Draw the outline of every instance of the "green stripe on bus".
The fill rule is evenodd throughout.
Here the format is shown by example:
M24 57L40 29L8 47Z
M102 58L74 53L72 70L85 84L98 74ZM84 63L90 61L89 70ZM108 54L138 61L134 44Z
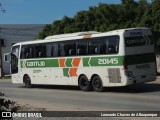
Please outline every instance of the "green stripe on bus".
M124 57L122 56L116 56L112 57L87 57L83 58L83 65L84 67L91 66L122 66L123 64ZM22 60L21 63L21 68L36 68L51 67L59 67L59 60L57 59L48 59L46 60ZM66 67L72 67L72 62L73 58L67 58L65 63L66 65Z
M69 68L63 68L63 75L67 77L69 77Z
M126 61L128 65L140 64L152 62L155 62L155 54L153 53L147 53L143 54L130 55L124 56L118 56L106 57L108 56L102 57L84 57L83 60L83 65L84 67L105 66L123 66L124 63L124 59L126 59L125 61ZM59 59L47 59L42 60L23 60L19 63L21 63L21 68L36 68L53 67L60 67L59 64ZM72 66L72 62L73 58L67 58L65 63L66 65L66 67L73 67ZM68 68L67 69L67 71L65 68L65 75L69 74L67 73Z
M88 64L90 57L86 57L88 58L83 58L83 66L85 66L85 67L90 65Z
M65 63L67 67L72 67L72 58L67 58Z
M21 64L21 68L26 68L24 67L29 68L39 68L43 67L41 68L46 67L59 67L59 64L58 59L49 59L45 60L28 60L24 61L26 60L23 61L22 59Z
M123 65L124 57L125 56L115 56L113 57L92 57L88 58L87 56L87 58L83 58L83 64L85 67L88 66L122 66Z

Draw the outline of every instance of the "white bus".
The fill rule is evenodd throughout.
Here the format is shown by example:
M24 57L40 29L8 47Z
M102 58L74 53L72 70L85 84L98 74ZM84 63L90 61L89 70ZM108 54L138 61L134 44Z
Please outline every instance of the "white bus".
M10 61L11 65L12 83L24 83L26 87L30 87L37 84L42 85L68 85L79 86L81 90L86 91L92 89L98 92L103 91L104 87L122 86L126 86L131 85L148 82L156 80L156 60L154 50L154 42L153 42L151 30L147 28L131 28L127 29L118 30L102 33L92 31L88 32L82 32L50 36L42 40L37 40L26 42L17 43L12 46L10 55L12 56Z

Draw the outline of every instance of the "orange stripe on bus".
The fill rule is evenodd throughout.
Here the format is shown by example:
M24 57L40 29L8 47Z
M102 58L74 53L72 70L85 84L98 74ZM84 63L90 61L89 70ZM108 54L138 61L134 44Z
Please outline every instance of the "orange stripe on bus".
M70 68L69 72L69 76L74 77L72 76L77 76L77 69L79 68Z
M81 58L74 58L72 63L74 67L78 67L80 63Z
M60 59L59 60L60 67L65 67L65 58L62 58Z

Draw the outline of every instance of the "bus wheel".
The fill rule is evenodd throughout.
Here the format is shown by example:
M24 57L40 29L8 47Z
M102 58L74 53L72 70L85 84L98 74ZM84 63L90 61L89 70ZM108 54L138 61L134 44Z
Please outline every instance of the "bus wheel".
M92 81L92 85L93 89L97 92L103 92L104 90L103 84L101 78L99 76L95 76Z
M30 77L27 75L25 75L24 78L24 83L26 87L27 88L31 88L32 86Z
M91 88L90 82L89 82L88 78L84 75L80 77L79 80L79 86L82 91L89 91Z

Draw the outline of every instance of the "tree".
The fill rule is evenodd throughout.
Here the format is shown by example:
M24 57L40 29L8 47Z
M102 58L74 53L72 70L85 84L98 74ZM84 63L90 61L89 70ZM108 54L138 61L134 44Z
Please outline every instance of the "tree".
M147 0L140 0L137 2L133 0L121 0L121 4L113 4L99 3L99 6L95 7L96 6L90 6L88 11L80 11L72 18L65 16L60 20L54 21L52 25L46 26L40 34L39 36L40 38L44 38L49 35L78 32L85 31L93 31L91 30L102 32L109 31L117 29L135 27L148 27L152 29L155 36L154 37L155 42L157 47L156 46L156 51L160 51L160 49L157 49L160 45L160 17L160 0L153 0L152 3L148 3Z
M1 10L4 14L5 13L5 9L3 8L1 2L0 4L0 12Z
M121 3L124 4L131 4L135 1L133 0L121 0Z
M160 21L160 0L153 0L152 5L152 21L154 25L154 28L152 28L156 31L159 31L160 33L160 23L159 25Z
M152 19L151 14L152 10L151 12L151 5L146 1L148 0L140 0L137 7L136 12L137 13L135 17L135 24L134 22L135 26L142 27L152 27L152 21L151 17Z
M152 22L153 28L152 26L154 38L156 45L155 43L156 53L159 54L160 54L160 23L159 25L160 21L160 0L153 0L151 7L151 12L152 10L151 14Z
M42 32L39 33L39 37L37 38L42 39L43 39L48 36L50 35L51 31L51 25L46 25L42 31Z
M49 35L59 34L76 32L85 31L91 31L93 30L101 32L109 31L111 30L124 28L135 27L146 27L144 26L150 27L152 24L152 20L150 16L152 12L150 3L149 5L146 0L141 0L138 2L133 1L135 0L121 0L122 4L111 4L99 3L98 7L91 6L93 7L89 7L89 10L85 11L80 11L72 18L65 16L60 20L54 21L52 25L51 24L51 29L46 26L47 27L45 32L45 28L40 34L40 38L47 37L45 36Z

